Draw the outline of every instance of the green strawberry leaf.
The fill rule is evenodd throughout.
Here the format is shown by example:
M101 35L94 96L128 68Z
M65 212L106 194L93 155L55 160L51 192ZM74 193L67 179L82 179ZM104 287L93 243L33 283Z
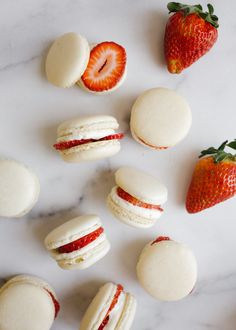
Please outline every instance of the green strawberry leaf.
M221 162L225 160L230 160L236 162L236 154L234 154L234 155L230 153L225 151L225 147L228 147L233 149L236 150L236 139L233 141L228 143L228 140L224 141L219 147L218 149L211 147L205 150L201 151L199 158L201 158L209 155L213 157L215 163L217 163Z
M227 146L235 150L236 150L236 138L235 140L227 144Z

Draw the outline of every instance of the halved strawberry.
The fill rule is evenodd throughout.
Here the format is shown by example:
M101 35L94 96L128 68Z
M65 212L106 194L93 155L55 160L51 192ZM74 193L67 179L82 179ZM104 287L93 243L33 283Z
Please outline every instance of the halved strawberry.
M121 294L123 290L123 286L119 284L117 286L116 294L115 294L111 304L107 313L101 325L99 326L98 330L103 330L108 323L109 321L109 315L110 313L113 309L117 303L120 295Z
M168 241L171 239L168 237L162 236L158 236L160 237L156 237L158 238L152 242L151 245L153 245L162 241Z
M76 146L93 142L103 141L117 139L121 139L125 136L124 135L123 133L119 133L111 135L102 138L100 139L87 139L75 140L60 142L53 145L53 147L57 150L63 150L72 148Z
M121 79L125 71L126 63L126 52L124 48L114 42L102 42L94 47L91 51L88 65L84 73L81 78L84 85L90 90L96 92L100 92L109 90L116 86L116 85Z
M100 236L104 231L105 230L101 227L99 228L93 232L77 240L67 244L58 248L58 252L61 253L70 253L74 251L76 251L86 246L92 242Z
M119 186L117 189L117 193L119 197L136 206L142 207L148 209L154 209L158 210L162 212L163 210L160 206L160 205L149 204L141 201L129 194L121 188Z

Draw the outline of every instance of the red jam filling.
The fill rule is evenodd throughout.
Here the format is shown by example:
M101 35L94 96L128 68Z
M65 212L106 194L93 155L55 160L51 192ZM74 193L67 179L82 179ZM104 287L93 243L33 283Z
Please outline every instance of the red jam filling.
M92 142L105 141L112 140L117 139L115 140L121 139L125 136L124 135L123 133L120 133L111 135L98 139L85 139L77 140L65 141L54 144L53 147L57 150L64 150L72 148L76 146L77 146L90 143Z
M56 318L60 310L60 305L59 303L51 292L45 288L46 292L47 291L51 298L53 302L55 309L55 318Z
M117 193L119 197L132 204L136 206L142 207L142 208L158 210L162 212L163 212L163 210L160 206L160 205L149 204L141 201L132 196L122 189L123 188L118 187L117 189Z
M153 245L162 241L168 241L171 239L169 237L161 236L158 237L158 238L151 243L151 245Z
M67 244L58 248L58 252L61 253L70 253L74 251L76 251L86 246L98 238L104 231L105 230L101 227L99 228L93 232L85 236L80 238L77 240Z
M99 327L98 330L103 330L108 323L109 321L109 315L114 308L117 303L121 293L122 293L123 289L123 286L119 284L118 286L117 284L117 287L116 294L115 294L112 302L105 317L103 321Z
M159 150L165 150L169 148L170 147L165 146L161 146L161 147L154 146L145 142L144 140L138 137L139 140L144 144L154 149Z

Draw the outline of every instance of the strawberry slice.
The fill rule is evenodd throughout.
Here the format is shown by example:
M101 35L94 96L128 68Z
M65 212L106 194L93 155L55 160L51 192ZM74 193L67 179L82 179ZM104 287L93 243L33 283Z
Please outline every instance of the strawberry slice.
M123 290L123 286L119 284L117 286L116 294L115 294L112 302L105 317L103 321L99 327L98 330L103 330L108 323L109 321L109 315L110 313L114 308L118 301L119 297Z
M49 290L45 288L46 292L47 291L51 298L53 302L55 309L55 318L56 318L60 310L60 305L59 303L54 296Z
M114 42L102 42L94 47L91 51L88 65L84 73L81 78L84 85L90 90L96 92L100 92L109 90L116 86L121 79L125 71L126 63L126 52L124 48Z
M76 146L93 142L103 141L117 139L121 139L125 136L124 135L123 133L118 133L116 134L111 135L98 139L85 139L77 140L65 141L54 144L53 147L57 150L63 150L72 148Z
M132 204L136 206L142 207L148 209L152 209L159 210L159 211L163 212L163 210L159 205L149 204L141 201L132 196L125 191L119 187L117 189L117 193L119 197Z
M158 238L151 243L151 245L153 245L162 241L168 241L171 239L169 237L161 236L158 237Z
M85 237L80 238L77 240L67 244L58 248L58 252L61 253L70 253L74 251L76 251L86 246L98 238L104 231L105 230L101 227L99 228L93 232L84 236Z

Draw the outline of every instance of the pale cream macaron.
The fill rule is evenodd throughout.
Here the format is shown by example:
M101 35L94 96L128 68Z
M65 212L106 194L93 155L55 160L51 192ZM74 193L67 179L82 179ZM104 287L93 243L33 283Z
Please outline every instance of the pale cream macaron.
M124 292L123 287L112 283L107 283L101 287L89 306L81 322L79 329L82 330L108 329L109 330L129 330L131 327L135 316L137 303L135 298L131 294Z
M45 246L60 267L67 270L76 269L84 269L89 267L104 257L110 249L110 244L103 229L101 221L97 215L85 215L83 216L77 217L61 225L48 234L45 240Z
M88 43L86 39L82 36L74 32L70 32L63 35L56 39L50 48L46 58L45 71L46 69L46 75L49 82L56 86L65 88L73 86L80 79L86 68L89 60L90 52L90 48Z
M51 327L58 313L60 308L55 292L49 284L39 278L26 275L21 275L13 278L4 285L0 290L0 330L49 330Z
M111 157L120 151L120 140L124 137L124 133L117 133L116 131L119 127L117 120L113 116L99 115L92 116L78 117L63 123L58 127L57 134L57 141L54 147L60 154L63 159L68 162L77 163L84 161L88 161Z
M14 160L0 159L0 217L11 218L16 218L21 217L28 213L33 207L36 203L38 199L40 190L40 184L38 179L36 175L27 167L21 163Z
M142 171L132 167L122 167L116 171L115 176L116 186L111 191L107 199L107 204L114 216L123 222L131 226L139 228L148 228L154 225L164 211L162 206L167 200L168 195L167 188L154 177Z
M142 286L150 295L159 300L166 301L177 301L187 296L191 293L195 286L197 278L197 264L196 259L192 251L184 244L171 240L167 237L159 237L154 241L149 243L143 250L139 258L137 265L137 274L139 281Z
M130 125L132 136L137 142L147 147L157 150L167 149L174 146L186 137L190 129L192 121L192 117L190 107L183 97L173 90L162 88L153 88L142 93L137 99L132 107Z

